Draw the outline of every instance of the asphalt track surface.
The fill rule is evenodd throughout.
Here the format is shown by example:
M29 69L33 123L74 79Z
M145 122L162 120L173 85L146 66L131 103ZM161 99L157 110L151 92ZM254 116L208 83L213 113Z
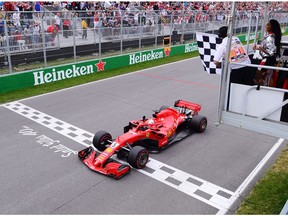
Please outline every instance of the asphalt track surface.
M218 75L209 75L204 72L199 58L191 59L96 82L2 105L0 107L1 124L0 157L0 214L220 214L233 213L240 201L273 162L284 146L285 140L226 125L216 126L220 79ZM131 119L141 119L143 115L150 117L154 110L158 109L163 105L173 105L178 98L204 105L200 113L208 118L208 127L203 134L194 134L159 153L150 155L151 159L144 170L133 170L119 181L96 173L84 166L77 156L77 152L89 145L95 132L105 130L111 133L114 138L123 132L123 128Z

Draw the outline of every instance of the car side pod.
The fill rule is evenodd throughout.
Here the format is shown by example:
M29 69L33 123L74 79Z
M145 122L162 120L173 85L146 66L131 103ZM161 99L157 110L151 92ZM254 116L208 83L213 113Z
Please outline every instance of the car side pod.
M110 176L116 179L119 179L130 172L131 168L130 166L126 164L122 164L111 159L103 166L101 166L97 165L96 160L97 156L97 152L90 146L90 147L84 149L78 152L78 156L81 161L92 170L96 172L100 173L104 175Z

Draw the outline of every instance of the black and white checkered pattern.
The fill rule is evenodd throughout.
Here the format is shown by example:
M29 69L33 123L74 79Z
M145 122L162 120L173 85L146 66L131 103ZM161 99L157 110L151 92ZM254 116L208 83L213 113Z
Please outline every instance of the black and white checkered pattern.
M204 70L210 74L221 74L221 68L216 68L216 66L213 61L215 52L219 44L221 44L222 40L216 35L212 34L208 34L204 33L196 32L196 36L198 47L199 54L203 65L204 66Z

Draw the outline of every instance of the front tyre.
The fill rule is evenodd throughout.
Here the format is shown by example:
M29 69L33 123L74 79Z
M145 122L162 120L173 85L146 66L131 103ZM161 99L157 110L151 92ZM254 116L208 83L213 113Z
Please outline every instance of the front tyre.
M149 154L148 150L140 146L134 146L129 153L127 160L129 164L133 167L137 169L141 169L145 167L149 159Z
M106 149L107 145L111 143L112 138L111 134L105 131L98 131L94 136L93 140L93 144L96 149L100 151L104 151Z
M205 131L207 126L207 118L203 116L199 115L195 115L194 117L193 115L191 122L191 126L192 130L196 131L197 132L201 133Z

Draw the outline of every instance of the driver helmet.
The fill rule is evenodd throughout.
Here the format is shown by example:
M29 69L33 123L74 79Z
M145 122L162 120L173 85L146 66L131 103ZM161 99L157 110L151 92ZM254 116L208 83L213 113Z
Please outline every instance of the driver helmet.
M148 122L148 124L154 124L155 123L153 119L150 119Z

